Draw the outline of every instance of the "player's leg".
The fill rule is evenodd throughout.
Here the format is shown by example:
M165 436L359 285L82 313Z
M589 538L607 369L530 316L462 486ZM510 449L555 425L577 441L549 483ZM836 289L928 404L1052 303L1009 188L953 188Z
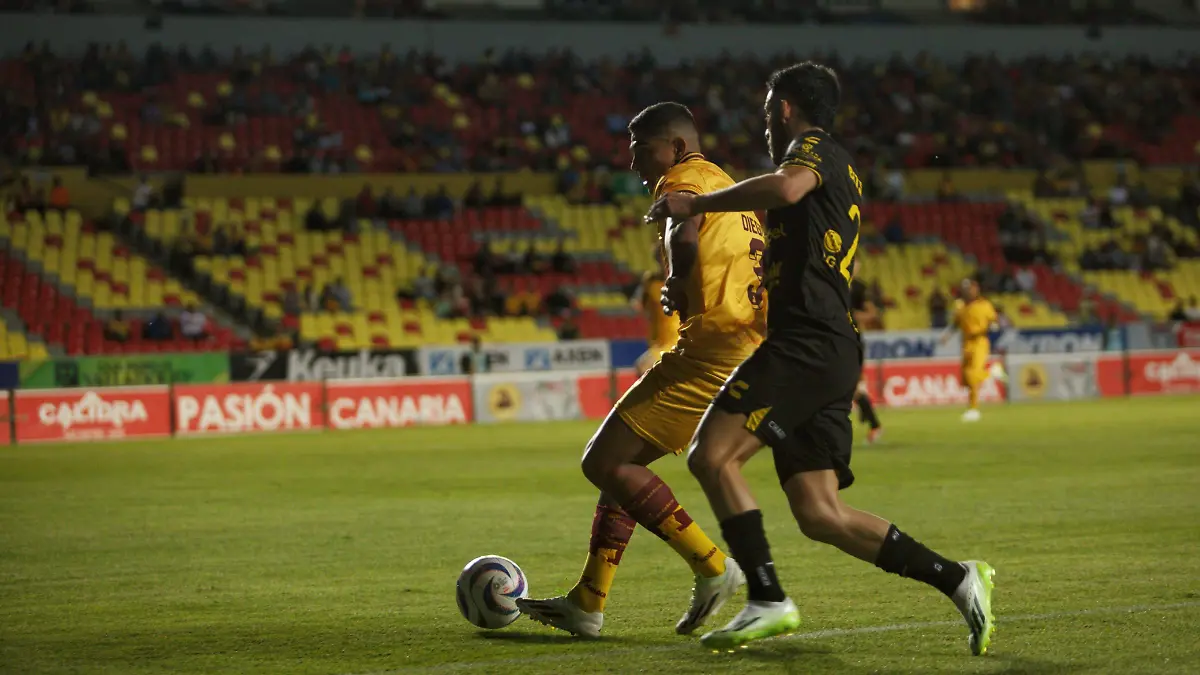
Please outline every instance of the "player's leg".
M964 350L962 361L962 380L965 387L968 391L968 408L961 419L965 422L976 422L982 417L979 408L979 393L982 385L987 377L986 369L987 353L979 348Z
M854 400L854 404L858 409L861 422L866 423L869 427L867 441L872 444L878 440L882 432L882 426L875 409L864 379L859 384Z
M598 637L603 624L603 614L607 598L624 551L633 534L637 523L610 497L601 493L595 510L585 565L578 581L567 594L543 599L517 599L517 605L520 612L541 623L586 637Z
M630 406L620 406L589 446L583 462L585 475L595 484L618 501L626 513L669 545L689 565L694 576L693 594L689 606L676 626L677 633L688 634L704 623L708 617L718 611L744 581L741 569L725 555L679 503L668 485L645 465L654 453L661 455L664 451L645 440L625 422L621 412L635 420L641 419ZM672 419L668 406L659 405L665 416L658 421L669 439L673 424L684 424L687 429L695 428L694 417L688 416L684 420ZM643 456L623 463L618 448L629 446L637 442L645 444ZM658 400L671 400L667 394Z
M872 563L884 571L926 583L952 599L968 623L972 651L977 654L985 652L995 627L991 608L991 567L982 562L970 561L960 563L943 557L915 540L884 519L847 505L840 499L839 491L854 480L849 465L851 429L843 408L834 406L817 415L800 434L802 442L799 454L784 456L777 453L776 467L794 516L803 534L813 540L832 545L861 560Z
M734 373L706 412L694 437L688 456L689 468L700 483L721 525L722 533L733 556L745 572L749 601L743 610L727 625L702 637L704 645L717 649L729 648L748 641L792 631L799 625L799 614L794 605L786 596L777 578L763 524L762 514L742 474L741 468L766 442L756 432L761 428L784 431L771 417L772 405L788 375L773 346L765 343Z
M581 579L568 595L546 600L518 601L521 610L539 620L576 634L598 635L604 607L622 550L633 530L629 523L639 523L668 543L688 563L696 577L693 601L676 629L683 634L691 631L721 606L743 581L736 563L726 563L726 556L680 506L669 487L647 466L667 452L660 444L683 447L695 426L696 415L670 406L679 390L678 382L662 373L678 364L673 365L647 373L618 403L587 446L582 463L583 474L603 493L594 520L592 544ZM657 420L659 436L644 432L659 442L652 442L631 428L625 417L636 422ZM590 617L580 617L575 609L588 613Z

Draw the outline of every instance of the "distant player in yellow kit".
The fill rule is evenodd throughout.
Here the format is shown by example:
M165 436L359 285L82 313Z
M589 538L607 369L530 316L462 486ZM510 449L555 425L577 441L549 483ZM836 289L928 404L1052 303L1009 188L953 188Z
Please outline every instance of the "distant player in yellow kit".
M738 564L726 556L680 506L671 490L647 465L663 456L685 451L702 416L730 374L762 342L766 317L762 280L763 228L754 214L733 212L666 220L662 231L666 275L657 298L647 306L659 305L680 317L677 343L660 355L618 402L586 447L581 470L601 492L594 516L588 556L580 579L567 594L553 598L517 600L519 611L538 621L580 636L598 637L603 623L603 611L623 551L639 523L670 545L690 567L696 581L690 605L676 625L676 633L690 634L729 599L746 580ZM645 109L630 121L632 168L653 190L654 199L670 193L704 194L733 185L733 179L699 153L699 136L691 112L679 103L660 103Z
M963 298L957 303L953 320L942 340L946 341L955 328L962 334L961 382L969 391L969 406L962 418L964 422L976 422L982 417L978 407L980 388L991 375L1004 380L1004 372L998 365L989 371L990 346L989 329L997 321L998 315L992 303L981 295L981 290L977 281L966 279L962 283Z
M663 249L660 236L655 252L660 268L646 273L635 297L635 305L647 317L648 331L647 339L648 349L634 364L639 376L643 374L659 361L661 355L674 347L678 341L680 324L678 314L664 312L661 303L662 292L665 280L666 263L663 257Z

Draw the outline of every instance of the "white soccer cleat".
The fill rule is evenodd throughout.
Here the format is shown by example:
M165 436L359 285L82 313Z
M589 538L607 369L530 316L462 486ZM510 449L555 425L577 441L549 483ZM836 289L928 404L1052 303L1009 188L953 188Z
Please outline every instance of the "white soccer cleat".
M603 624L603 612L586 612L576 604L566 595L545 599L516 599L517 608L521 613L542 624L565 631L573 635L588 638L598 638Z
M780 602L751 601L724 627L706 634L700 639L703 646L716 650L729 650L752 641L794 632L800 626L800 618L798 610L790 598Z
M994 568L982 561L964 561L962 564L968 572L951 598L966 621L970 631L969 646L973 655L980 656L986 653L996 629L992 605Z
M711 616L719 611L729 598L736 594L739 587L745 584L745 577L740 567L733 558L726 558L724 572L720 575L708 578L697 575L689 609L676 625L676 633L683 635L690 634Z
M989 371L992 378L1002 383L1007 383L1009 378L1007 373L1002 364L996 361L991 367Z
M981 414L978 409L972 408L964 412L961 418L963 422L969 423L978 422L981 418Z

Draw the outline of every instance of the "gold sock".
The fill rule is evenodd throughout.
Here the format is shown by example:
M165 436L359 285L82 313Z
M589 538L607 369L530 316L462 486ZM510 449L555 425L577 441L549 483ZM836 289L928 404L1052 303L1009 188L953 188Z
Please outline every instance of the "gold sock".
M678 503L669 487L659 477L654 477L626 506L626 511L644 527L652 531L665 541L688 563L694 574L706 577L713 577L724 573L726 556L720 549L704 532Z
M636 526L636 521L620 509L598 504L594 517L588 555L580 579L567 596L586 612L603 612L619 562Z

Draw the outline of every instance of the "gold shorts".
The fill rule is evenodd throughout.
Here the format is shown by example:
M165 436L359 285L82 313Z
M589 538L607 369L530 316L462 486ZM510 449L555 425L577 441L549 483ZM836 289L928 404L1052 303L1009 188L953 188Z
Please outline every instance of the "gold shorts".
M987 366L990 356L990 350L986 347L977 347L964 350L962 355L961 370L961 378L964 386L977 386L985 381L989 375Z
M695 360L674 351L667 351L622 397L615 405L616 414L638 435L668 453L680 454L687 448L702 416L735 367L723 367Z

